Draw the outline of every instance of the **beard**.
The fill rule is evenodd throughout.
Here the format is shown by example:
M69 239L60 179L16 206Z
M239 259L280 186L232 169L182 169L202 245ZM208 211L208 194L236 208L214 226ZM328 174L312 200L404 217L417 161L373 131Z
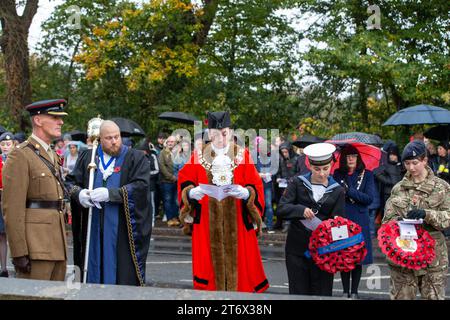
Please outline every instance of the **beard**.
M113 157L115 157L119 155L121 151L121 144L118 144L113 147L109 147L109 148L102 146L103 151L107 154Z

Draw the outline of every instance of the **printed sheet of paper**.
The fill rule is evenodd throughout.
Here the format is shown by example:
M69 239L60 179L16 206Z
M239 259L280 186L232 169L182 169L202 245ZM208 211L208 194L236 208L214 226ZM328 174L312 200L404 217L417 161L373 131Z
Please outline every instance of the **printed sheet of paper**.
M402 221L398 221L398 223L400 230L400 238L404 240L413 240L418 238L417 232L415 226L415 225L423 223L423 219L403 219Z
M280 179L278 183L279 187L282 188L287 188L288 184L288 183L287 179Z
M335 241L347 239L349 237L347 225L344 225L340 226L331 228L332 236L332 240Z
M205 194L218 200L219 201L223 200L224 198L229 197L227 193L236 189L239 185L231 185L219 186L207 184L200 184L201 189Z
M316 217L314 217L314 218L310 220L308 219L301 219L300 222L308 229L312 231L314 231L322 222L323 221Z
M266 183L268 183L272 181L272 178L271 174L265 174L263 178L263 181Z
M403 224L423 224L423 219L403 219L402 221L398 221L401 222Z
M400 229L400 238L406 240L410 240L417 239L418 237L417 232L415 226L415 224L411 224L399 222L398 224Z

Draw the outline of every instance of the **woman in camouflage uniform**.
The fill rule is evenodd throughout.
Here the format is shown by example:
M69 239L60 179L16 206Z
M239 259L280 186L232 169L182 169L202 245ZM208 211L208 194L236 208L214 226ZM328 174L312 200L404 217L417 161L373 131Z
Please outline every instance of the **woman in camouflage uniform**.
M425 143L417 140L409 143L405 148L402 155L402 160L407 170L405 177L395 185L386 204L383 223L404 218L424 220L423 226L436 241L435 250L436 258L428 267L417 271L405 268L389 263L391 273L390 292L391 299L415 299L418 288L423 299L445 299L446 277L448 266L448 259L447 248L444 235L442 231L450 226L450 185L440 178L436 177L427 163Z

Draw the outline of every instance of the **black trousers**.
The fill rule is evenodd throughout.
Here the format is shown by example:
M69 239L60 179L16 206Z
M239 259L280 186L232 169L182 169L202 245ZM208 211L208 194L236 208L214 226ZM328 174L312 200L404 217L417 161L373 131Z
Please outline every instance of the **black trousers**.
M286 253L286 263L288 275L289 287L289 293L292 294L326 296L332 296L333 282L334 275L325 271L320 270L315 264L313 260L302 256L291 255Z
M87 230L88 210L87 210L80 206L77 202L72 200L71 202L72 220L73 251L73 256L74 264L80 268L81 274L81 278L83 277L84 259L85 251L84 249L86 241L87 234Z

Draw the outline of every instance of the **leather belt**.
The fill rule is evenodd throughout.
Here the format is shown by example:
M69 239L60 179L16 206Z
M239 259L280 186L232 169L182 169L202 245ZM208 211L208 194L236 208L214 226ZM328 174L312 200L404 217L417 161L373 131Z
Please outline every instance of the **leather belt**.
M63 211L65 207L65 203L64 200L50 201L49 201L28 200L27 200L26 204L26 208L33 209L55 209L59 211Z

